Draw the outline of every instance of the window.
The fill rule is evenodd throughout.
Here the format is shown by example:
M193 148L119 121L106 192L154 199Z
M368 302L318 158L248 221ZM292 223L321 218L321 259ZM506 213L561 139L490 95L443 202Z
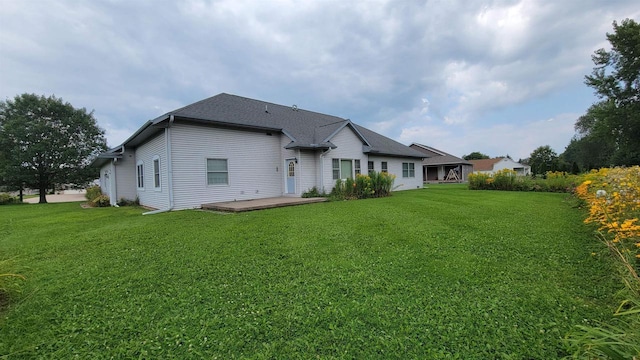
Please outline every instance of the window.
M160 180L160 160L158 156L155 156L153 160L154 183L154 188L159 189L160 189L161 185Z
M332 168L333 180L341 179L340 178L340 163L339 159L334 159L336 158L332 159Z
M415 177L415 167L414 169L415 164L413 163L402 163L403 178L411 178Z
M207 159L207 185L228 185L228 168L227 159Z
M374 172L375 171L374 168L374 162L372 161L368 161L368 173L370 174Z
M333 180L351 178L353 178L354 174L354 162L357 173L360 173L360 160L342 159L338 159L334 158L332 161L332 172Z
M340 164L340 173L341 179L352 178L353 176L353 164L352 160L349 160L341 159Z
M142 189L144 188L144 166L142 162L138 162L136 168L137 184L137 188Z
M388 172L388 169L387 162L383 161L382 163L381 161L381 172L386 172L384 173Z
M288 165L288 177L294 177L295 175L295 163L292 161L290 161Z

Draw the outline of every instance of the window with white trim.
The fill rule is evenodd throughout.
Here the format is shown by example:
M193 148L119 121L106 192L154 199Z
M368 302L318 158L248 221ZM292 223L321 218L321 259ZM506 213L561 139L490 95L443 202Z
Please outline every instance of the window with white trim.
M359 159L355 159L354 162L354 169L355 175L361 174L361 164Z
M402 163L402 166L403 178L411 178L415 177L415 164L413 163Z
M333 158L332 161L332 174L333 180L341 179L340 178L340 160L335 158Z
M138 189L144 189L144 165L142 161L139 161L136 166L136 170L137 186Z
M374 161L368 161L368 173L370 174L374 172L375 171L374 168Z
M207 158L207 185L228 185L228 163L226 159Z
M159 189L161 188L160 175L160 161L159 156L154 156L153 161L154 184L154 189Z
M333 180L341 179L354 178L354 168L356 168L359 174L360 172L360 160L344 159L332 158L332 174Z
M382 161L384 162L381 162L381 172L386 172L384 173L388 172L388 165L386 161Z

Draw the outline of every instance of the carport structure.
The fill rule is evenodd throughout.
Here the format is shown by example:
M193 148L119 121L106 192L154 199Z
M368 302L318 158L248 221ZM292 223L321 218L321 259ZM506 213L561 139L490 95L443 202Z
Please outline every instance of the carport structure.
M423 172L423 182L466 182L468 175L473 172L473 166L470 162L434 148L422 144L414 143L409 146L425 154L422 162Z

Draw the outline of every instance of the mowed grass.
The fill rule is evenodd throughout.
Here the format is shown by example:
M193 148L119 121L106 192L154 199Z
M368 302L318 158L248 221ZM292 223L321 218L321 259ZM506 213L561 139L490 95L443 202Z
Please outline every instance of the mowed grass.
M143 216L140 208L109 208L81 209L78 203L0 207L0 258L13 258L27 279L22 291L0 315L0 354L11 359L52 358L236 358L277 359L342 358L553 359L569 354L562 339L574 326L609 319L615 303L612 296L619 287L608 256L591 254L606 252L582 223L582 211L571 207L561 194L470 191L455 185L400 192L388 198L324 203L236 214L184 211Z

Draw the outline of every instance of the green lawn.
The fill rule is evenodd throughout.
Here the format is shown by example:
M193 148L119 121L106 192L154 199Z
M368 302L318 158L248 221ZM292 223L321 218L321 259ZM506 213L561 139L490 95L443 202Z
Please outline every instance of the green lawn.
M621 287L605 251L582 222L582 211L571 207L562 194L470 191L460 185L438 186L396 193L390 198L324 203L238 214L184 211L142 217L140 208L109 208L81 209L78 203L11 206L0 206L0 259L13 258L18 270L28 277L21 294L0 315L0 354L12 359L51 358L221 358L293 359L297 358L552 359L568 355L562 338L575 326L609 319L616 303L612 295Z

